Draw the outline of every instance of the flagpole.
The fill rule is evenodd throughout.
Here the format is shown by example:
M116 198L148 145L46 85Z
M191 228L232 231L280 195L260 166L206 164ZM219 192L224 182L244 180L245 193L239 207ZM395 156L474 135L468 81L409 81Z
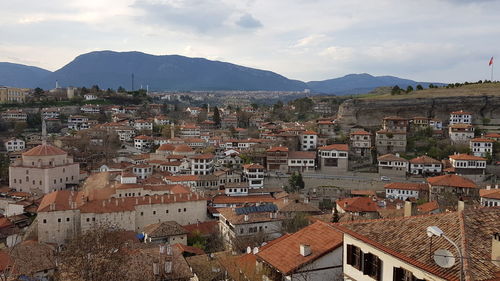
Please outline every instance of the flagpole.
M491 65L491 80L489 81L493 82L493 73L494 61Z

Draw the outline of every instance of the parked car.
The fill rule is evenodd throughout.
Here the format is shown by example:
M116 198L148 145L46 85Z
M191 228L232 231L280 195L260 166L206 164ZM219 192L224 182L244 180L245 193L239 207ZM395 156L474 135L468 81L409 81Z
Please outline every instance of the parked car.
M391 181L391 179L389 177L385 176L381 176L380 179L382 181Z

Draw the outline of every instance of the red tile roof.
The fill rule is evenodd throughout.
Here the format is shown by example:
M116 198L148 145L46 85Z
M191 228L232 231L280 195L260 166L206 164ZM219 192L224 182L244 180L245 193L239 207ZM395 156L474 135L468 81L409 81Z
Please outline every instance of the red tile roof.
M316 152L312 151L311 152L307 151L290 151L288 157L290 159L315 159L316 157Z
M494 140L486 138L473 138L475 139L471 139L470 142L495 142Z
M242 167L245 169L264 169L264 167L263 166L259 164L252 163L250 164L244 164Z
M163 151L173 151L175 150L175 146L171 144L163 144L156 150Z
M203 236L207 236L217 232L218 230L218 221L207 221L205 222L201 222L193 224L186 225L182 226L191 234L198 233Z
M288 152L288 148L287 147L279 146L277 147L273 147L267 150L267 152Z
M441 164L441 162L440 161L425 155L422 156L414 158L409 161L412 164Z
M64 151L58 148L51 145L46 144L42 144L35 147L21 154L24 156L45 156L62 155L66 155L68 154Z
M363 130L357 130L359 131L352 132L351 135L370 135L372 134L368 132Z
M408 190L423 191L428 190L428 185L424 183L418 183L400 182L395 182L387 184L383 187L386 189L393 189Z
M378 161L394 161L407 162L409 161L405 159L397 156L393 154L384 154L386 155L382 155L377 158Z
M469 115L473 114L471 112L467 112L462 110L458 111L454 111L449 114L460 114L465 115L463 114Z
M481 189L479 195L480 193L480 197L491 199L495 199L500 200L500 189Z
M425 214L425 213L429 213L435 210L439 209L439 205L437 201L433 201L429 202L422 204L417 207L418 212Z
M318 148L318 150L333 151L331 150L344 151L348 151L349 149L348 145L346 144L330 144L332 145L323 146Z
M450 155L449 158L452 159L456 160L479 161L484 161L488 160L486 159L485 158L472 155L466 154L456 154L454 155Z
M373 201L372 198L368 197L352 197L354 198L350 198L340 199L336 201L337 205L338 206L347 212L375 212L377 211L377 207L376 202Z
M217 195L219 196L215 196L212 200L213 204L235 204L256 203L261 203L259 202L267 203L271 203L275 201L276 199L269 195L261 195L239 196L235 196Z
M445 175L427 178L428 183L434 186L447 186L451 187L470 188L478 188L478 186L471 180L467 178L456 175L450 174L446 175Z
M285 275L289 275L300 268L327 254L341 246L343 242L343 234L331 226L323 222L318 221L313 224L306 227L295 233L288 236L273 244L262 249L257 253L257 257L273 267ZM300 254L300 244L310 245L311 249L311 254L305 257Z

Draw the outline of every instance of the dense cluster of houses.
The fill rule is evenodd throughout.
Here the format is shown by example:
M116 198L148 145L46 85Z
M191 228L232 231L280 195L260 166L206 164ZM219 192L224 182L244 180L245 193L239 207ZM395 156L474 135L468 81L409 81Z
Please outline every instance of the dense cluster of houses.
M186 118L174 120L164 113L164 105L150 104L146 111L141 106L101 106L88 104L73 114L63 114L60 108L42 108L43 136L31 140L15 137L4 140L5 150L10 154L9 186L0 188L0 209L4 211L0 223L0 242L7 247L41 247L51 253L71 239L100 225L107 225L133 236L132 241L151 245L143 251L160 251L160 257L167 252L169 257L163 260L165 273L178 272L178 280L460 280L493 280L499 276L500 268L496 262L500 255L500 190L497 183L484 184L495 143L500 139L500 135L493 133L475 136L471 113L461 111L451 112L447 132L441 120L425 117L403 118L395 116L383 118L379 130L356 127L344 132L332 117L305 122L268 121L268 114L251 107L241 109L249 114L248 125L242 128L237 111L226 108L218 109L218 121L211 108L188 107L183 110ZM319 187L288 194L281 185L269 184L270 180L298 173L311 175L347 175L358 167L377 162L377 181L388 180L383 190L350 190ZM430 130L435 138L449 138L450 143L468 145L470 153L453 153L446 159L437 160L425 155L406 159L408 137L422 130ZM89 145L102 146L114 135L118 143L117 152L94 167L83 169L76 157L74 144L83 137L75 132L84 133ZM428 226L437 226L455 241L461 241L462 255L468 257L467 262L446 268L436 266L431 254L439 248L456 251L443 237L429 238L425 231ZM188 242L193 235L218 236L228 252L206 253ZM9 122L26 122L27 114L20 109L2 112L2 119ZM49 123L59 121L67 134L48 140L46 129ZM47 279L58 268L54 263L35 270L37 275ZM22 236L30 229L37 241L22 241ZM7 268L10 261L0 259L0 270ZM320 205L326 197L330 199L331 206ZM100 121L100 115L110 116L110 120Z

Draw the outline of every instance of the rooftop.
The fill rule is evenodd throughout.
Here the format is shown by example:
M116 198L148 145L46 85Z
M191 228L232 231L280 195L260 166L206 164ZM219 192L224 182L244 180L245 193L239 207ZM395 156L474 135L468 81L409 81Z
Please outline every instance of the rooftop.
M447 186L451 187L472 188L478 188L478 186L471 180L467 178L452 174L447 174L449 175L445 175L427 178L428 183L435 186Z

